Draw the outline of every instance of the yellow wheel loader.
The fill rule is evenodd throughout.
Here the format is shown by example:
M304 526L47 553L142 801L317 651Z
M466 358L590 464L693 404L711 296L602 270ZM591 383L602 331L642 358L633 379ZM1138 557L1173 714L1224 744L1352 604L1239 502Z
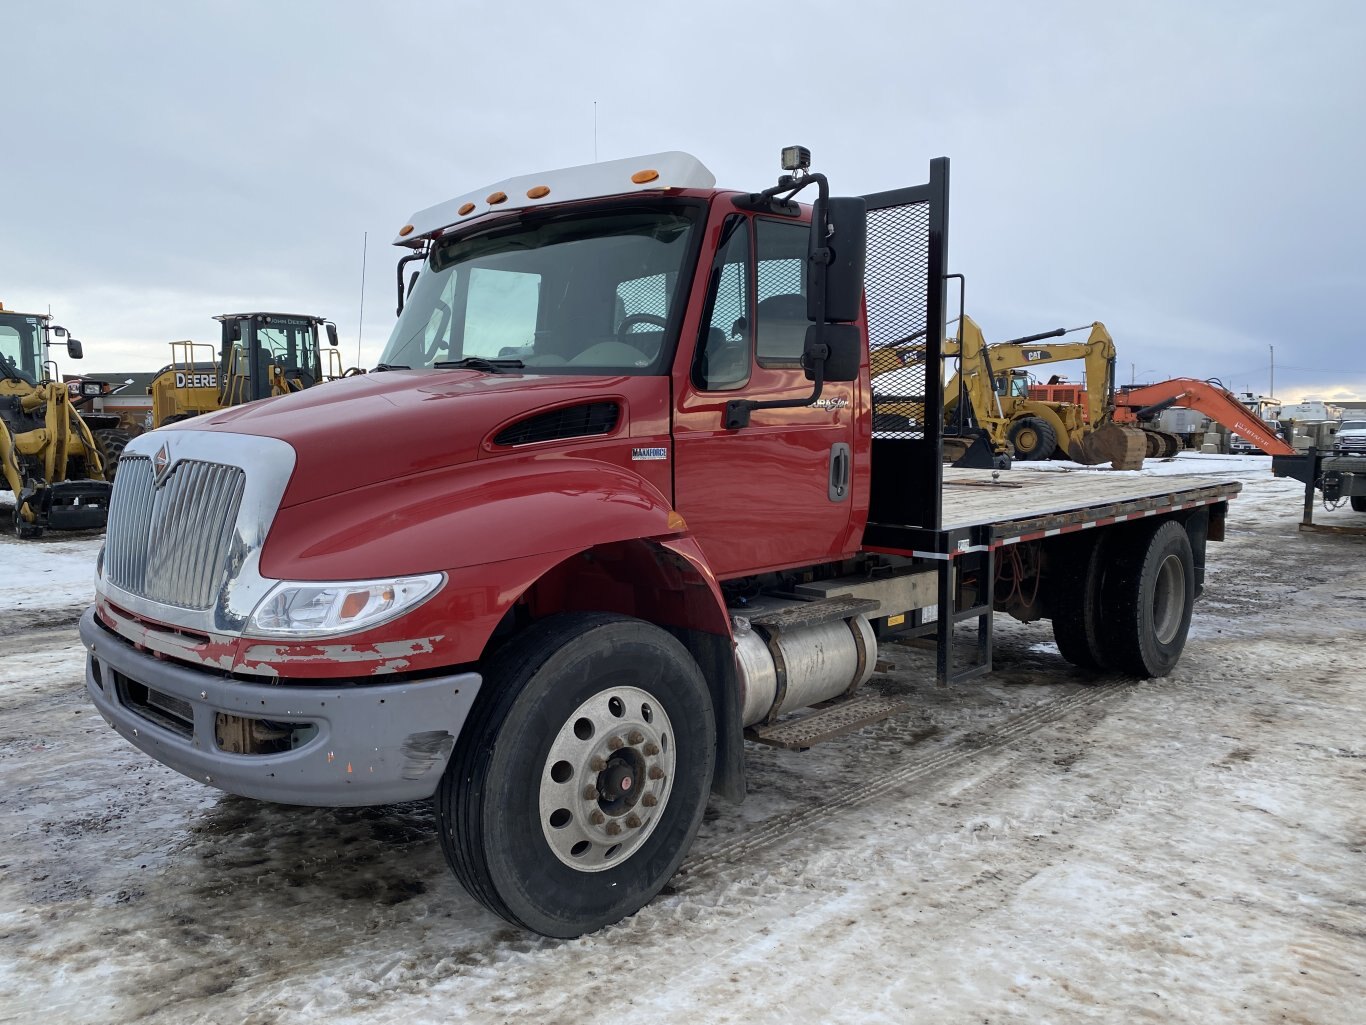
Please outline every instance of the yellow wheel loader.
M187 341L171 342L172 361L157 374L148 390L153 398L153 427L158 427L253 400L291 393L356 371L343 372L337 345L337 331L334 322L310 315L266 313L224 314L213 318L221 324L221 343L216 352L209 344ZM320 344L320 329L325 329L329 347L324 350Z
M983 431L996 459L1046 460L1060 450L1073 461L1092 466L1109 460L1116 469L1141 468L1146 446L1143 431L1112 424L1115 354L1114 343L1103 323L1093 323L1087 341L1043 346L1035 343L1071 332L1062 329L988 345L977 322L963 314L956 338L945 340L943 355L958 358L959 367L944 386L944 416L948 422ZM1087 405L1030 399L1026 367L1081 358L1086 364L1089 386ZM872 353L872 372L874 379L924 358L922 344L879 348ZM972 434L964 433L959 449L950 449L950 437L945 438L945 458L966 456ZM914 418L915 410L884 402L881 410Z
M13 522L19 538L37 538L46 530L100 529L106 524L111 486L106 478L104 454L89 425L80 417L50 355L50 338L65 337L68 356L74 360L83 357L81 343L69 335L65 328L52 324L50 315L9 312L0 304L0 483L14 494Z

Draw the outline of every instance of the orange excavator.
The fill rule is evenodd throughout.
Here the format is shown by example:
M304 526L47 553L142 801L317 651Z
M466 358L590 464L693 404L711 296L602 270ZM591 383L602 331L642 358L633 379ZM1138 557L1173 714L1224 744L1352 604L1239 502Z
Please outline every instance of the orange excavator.
M1294 448L1278 436L1275 428L1248 409L1230 392L1214 382L1185 378L1178 378L1155 384L1117 390L1114 399L1113 423L1147 423L1163 410L1175 406L1197 410L1249 442L1268 455L1294 455Z

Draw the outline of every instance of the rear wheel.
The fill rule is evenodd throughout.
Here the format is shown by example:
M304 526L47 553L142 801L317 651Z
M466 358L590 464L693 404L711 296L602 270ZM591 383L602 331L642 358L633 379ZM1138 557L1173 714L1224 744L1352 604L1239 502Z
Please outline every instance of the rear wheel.
M1051 458L1057 449L1057 437L1054 428L1046 421L1037 417L1024 417L1014 423L1009 430L1008 438L1018 459L1029 461L1037 461Z
M1111 539L1108 562L1101 586L1104 623L1101 658L1107 669L1144 678L1167 676L1179 660L1189 629L1195 594L1195 577L1192 550L1186 530L1177 521L1170 521L1144 529Z
M460 882L479 902L511 922L551 937L575 937L628 917L653 898L674 874L695 837L710 788L715 752L715 729L708 687L692 657L675 638L653 625L624 616L576 612L545 619L517 637L489 661L479 698L437 792L436 805L443 853Z
M1080 534L1058 556L1054 563L1050 587L1053 634L1059 651L1065 659L1077 667L1091 671L1103 670L1105 649L1102 633L1101 595L1104 572L1104 533L1093 531Z
M126 446L132 440L133 434L120 429L102 429L92 433L100 449L105 480L111 482L115 479L118 463Z

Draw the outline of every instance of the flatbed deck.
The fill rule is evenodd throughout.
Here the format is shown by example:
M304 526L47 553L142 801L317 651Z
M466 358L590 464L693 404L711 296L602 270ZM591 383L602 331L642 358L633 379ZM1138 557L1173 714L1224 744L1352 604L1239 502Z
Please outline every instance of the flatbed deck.
M867 548L938 559L1030 540L1227 501L1242 489L1240 481L1201 475L1144 476L1105 472L1036 471L1015 468L1005 471L948 467L943 468L942 517L939 530L871 525Z

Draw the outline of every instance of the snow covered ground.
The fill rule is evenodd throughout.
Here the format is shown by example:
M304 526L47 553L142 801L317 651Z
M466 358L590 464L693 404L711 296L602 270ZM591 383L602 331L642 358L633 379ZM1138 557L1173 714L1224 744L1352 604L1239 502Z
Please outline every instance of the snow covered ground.
M1208 589L1177 672L1162 681L1091 680L1059 659L1047 625L998 620L995 675L948 691L933 687L931 652L887 643L876 689L914 695L914 711L801 754L750 747L751 796L741 807L713 800L695 849L665 894L631 920L576 941L549 941L512 929L467 898L444 866L425 804L331 811L269 806L225 796L153 764L110 731L83 699L83 659L70 614L88 599L97 538L23 543L0 533L0 947L0 1022L118 1023L469 1022L1089 1022L1095 1021L1359 1023L1366 990L1366 676L1360 665L1366 622L1366 539L1298 533L1301 486L1270 478L1265 457L1185 457L1149 470L1231 474L1248 483L1230 513L1228 541L1211 547ZM1366 515L1320 511L1322 523L1366 524Z

